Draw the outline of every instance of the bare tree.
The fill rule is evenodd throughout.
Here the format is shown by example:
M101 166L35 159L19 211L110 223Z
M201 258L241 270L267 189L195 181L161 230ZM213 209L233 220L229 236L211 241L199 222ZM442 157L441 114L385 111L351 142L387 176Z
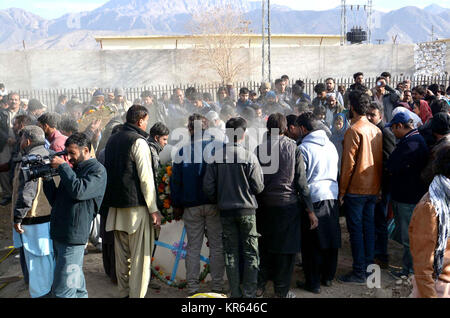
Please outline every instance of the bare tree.
M210 69L216 72L221 79L223 83L233 82L248 66L248 60L239 49L246 46L248 40L244 35L250 33L249 28L250 22L244 19L242 9L238 8L229 2L226 1L215 6L201 9L203 11L194 12L189 27L191 29L195 44L194 55L196 62L202 67Z

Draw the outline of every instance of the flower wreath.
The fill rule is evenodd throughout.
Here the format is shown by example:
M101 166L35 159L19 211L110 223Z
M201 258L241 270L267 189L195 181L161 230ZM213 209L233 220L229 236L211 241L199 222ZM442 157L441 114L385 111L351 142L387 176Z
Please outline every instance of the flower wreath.
M174 220L173 209L171 205L170 188L170 178L172 175L172 167L169 163L165 165L161 165L158 171L157 186L157 199L159 202L159 209L162 216L161 225L167 224L166 222L170 223ZM170 280L170 276L165 276L163 271L160 270L159 266L154 266L153 263L154 258L152 258L152 264L151 266L152 276L156 277L163 282L172 287L176 287L182 289L186 287L187 283L185 280L178 282ZM209 264L203 264L204 269L200 274L199 281L203 283L210 270Z

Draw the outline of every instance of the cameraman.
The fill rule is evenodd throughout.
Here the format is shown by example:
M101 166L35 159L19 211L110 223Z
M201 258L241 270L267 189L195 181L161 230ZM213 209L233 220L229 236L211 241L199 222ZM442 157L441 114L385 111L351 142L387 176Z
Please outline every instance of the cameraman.
M23 247L26 265L29 275L29 291L32 298L45 296L50 292L53 280L53 273L55 265L52 241L50 238L50 211L51 209L42 189L42 178L25 182L24 176L21 172L22 164L17 164L14 170L12 199L14 226L13 239L15 248ZM48 156L49 152L45 147L45 136L43 131L40 127L30 125L25 127L21 130L20 147L23 156L33 155Z
M85 281L82 269L84 254L84 249L89 237L91 223L98 212L105 192L107 178L105 168L95 159L90 157L91 142L84 133L75 133L66 140L65 145L69 161L73 166L73 170L66 161L60 157L54 157L51 162L51 167L58 170L60 177L60 182L58 188L52 178L44 183L44 191L52 207L51 216L50 233L53 240L56 259L54 278L52 290L55 297L68 298L87 298L88 294L85 285Z

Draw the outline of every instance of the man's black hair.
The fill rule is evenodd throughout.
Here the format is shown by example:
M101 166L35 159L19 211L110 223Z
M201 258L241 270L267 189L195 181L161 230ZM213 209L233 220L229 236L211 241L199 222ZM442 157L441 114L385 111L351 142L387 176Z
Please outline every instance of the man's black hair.
M382 77L388 78L386 77L392 78L391 73L390 73L386 71L384 72L383 72L379 75Z
M445 145L437 152L434 160L432 164L432 168L434 175L442 175L448 178L450 178L450 145Z
M326 91L326 87L325 84L321 83L319 83L315 85L314 90L317 94L321 94L322 92Z
M370 103L370 98L368 95L361 91L357 90L352 90L354 91L350 92L349 97L350 104L354 112L359 115L365 116L369 107Z
M211 101L213 99L211 93L207 92L203 93L203 100L207 101Z
M150 131L150 135L152 138L156 136L164 136L169 135L170 132L168 127L161 122L157 122L151 127Z
M240 117L235 117L230 119L226 122L227 134L230 133L232 134L227 136L229 139L234 141L235 142L242 139L247 128L247 122L244 118ZM233 129L233 132L230 132L229 129Z
M63 118L59 124L59 129L62 131L74 133L79 131L79 126L76 120L72 118L68 117L64 118Z
M281 78L283 80L287 80L285 79L289 80L289 76L287 75L282 75Z
M425 96L426 94L426 89L421 86L417 86L413 88L412 87L411 91L416 91L416 93L418 93L420 95Z
M296 107L298 108L298 112L301 113L308 112L310 111L310 107L308 102L300 102L296 105L294 105L294 109Z
M61 119L61 117L58 113L54 112L48 112L43 114L38 118L38 122L42 124L43 125L47 124L50 128L57 128L59 123Z
M294 114L289 114L291 115L287 115L286 118L287 125L288 127L292 125L295 126L296 126L296 121L298 117L298 116Z
M188 87L185 91L185 96L189 101L193 96L193 94L197 93L197 89L194 87Z
M254 108L252 107L245 107L242 111L242 117L248 121L248 122L252 122L256 117L256 112Z
M280 79L276 79L274 84L276 85L282 83L283 81L283 79L279 78Z
M135 124L139 122L139 120L144 119L147 115L148 117L148 111L146 107L139 105L132 105L128 110L126 114L126 122L130 124Z
M188 119L188 128L190 131L194 131L195 125L195 121L201 121L202 125L202 129L203 131L207 129L208 129L208 122L207 118L200 114L197 113L191 114Z
M309 132L314 131L314 130L316 127L316 121L317 121L313 113L309 111L302 114L297 118L297 126L301 127L302 126L306 128Z
M320 105L316 106L313 110L313 112L314 116L318 119L318 117L322 115L326 115L327 110L326 109L324 106Z
M30 112L30 113L40 109L44 109L45 107L39 100L32 98L34 99L30 99L28 105L28 112Z
M221 108L220 112L220 116L225 117L230 115L234 115L235 113L235 108L230 105L225 105Z
M64 99L68 99L69 98L65 95L60 95L58 98L58 103L61 103Z
M335 82L334 78L329 77L330 78L328 78L324 81L326 82L330 80L333 81L334 84Z
M197 92L192 94L191 95L191 100L194 101L203 101L203 94L199 92Z
M19 115L15 117L14 120L15 121L20 125L23 126L32 125L33 123L33 121L31 117L27 115Z
M87 135L83 133L77 132L68 137L68 138L65 143L65 146L66 148L73 144L76 144L80 149L86 147L90 150L91 150L91 142Z
M239 93L239 95L244 94L249 94L249 89L245 87L241 87L243 88L240 88Z
M280 135L286 133L287 129L287 122L286 118L283 114L279 113L273 113L268 118L266 126L270 135L271 129L278 129Z
M152 91L151 93L149 90L146 90L144 91L140 94L141 99L142 98L149 97L153 97Z
M384 112L384 108L383 104L374 101L370 103L368 111L370 109L377 109L380 113L382 116Z
M363 76L365 75L361 72L358 72L354 74L353 75L354 80L356 80L356 78L362 75Z
M430 85L429 84L428 88L431 92L432 91L434 95L437 95L439 90L440 90L440 88L438 84L435 83Z
M303 87L299 86L301 85L296 84L292 86L292 94L296 96L302 96L303 92Z
M304 88L305 84L304 81L303 81L299 79L299 81L298 79L295 83L295 85L298 85L302 88Z
M450 107L448 103L445 100L441 99L440 100L436 99L437 100L432 101L430 105L430 106L432 113L433 116L438 113L443 112L448 112Z

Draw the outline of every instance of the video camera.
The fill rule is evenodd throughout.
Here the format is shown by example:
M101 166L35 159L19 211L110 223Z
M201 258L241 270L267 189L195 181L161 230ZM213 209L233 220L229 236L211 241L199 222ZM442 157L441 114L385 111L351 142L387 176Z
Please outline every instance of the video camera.
M52 159L56 156L60 156L67 155L67 151L65 150L63 151L54 153L47 156L32 154L22 157L22 159L17 161L22 163L21 169L25 182L27 182L31 180L35 180L41 177L44 178L50 178L59 175L58 170L51 167L50 163Z

